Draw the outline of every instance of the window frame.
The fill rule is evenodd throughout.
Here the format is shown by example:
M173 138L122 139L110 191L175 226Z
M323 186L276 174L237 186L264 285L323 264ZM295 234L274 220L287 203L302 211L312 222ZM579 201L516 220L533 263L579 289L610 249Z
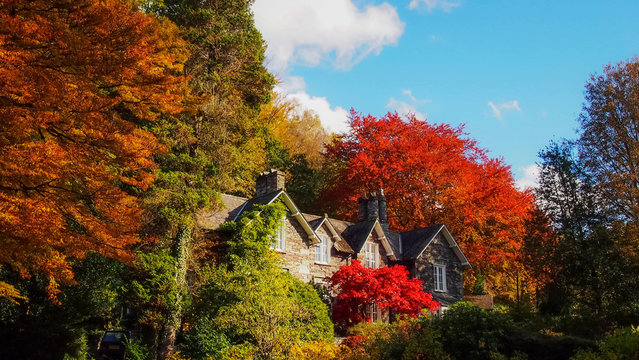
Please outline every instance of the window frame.
M379 248L379 244L372 241L367 240L364 245L364 267L369 268L379 268L380 263ZM372 262L372 266L370 266L371 264Z
M286 216L284 216L281 221L279 227L276 231L274 235L271 235L271 243L269 247L272 251L273 250L280 252L286 252Z
M434 289L434 291L441 292L447 292L446 279L446 265L440 264L433 264Z
M330 240L327 236L323 235L319 235L320 242L316 245L315 250L315 263L325 265L330 264L331 257L330 253L332 244Z

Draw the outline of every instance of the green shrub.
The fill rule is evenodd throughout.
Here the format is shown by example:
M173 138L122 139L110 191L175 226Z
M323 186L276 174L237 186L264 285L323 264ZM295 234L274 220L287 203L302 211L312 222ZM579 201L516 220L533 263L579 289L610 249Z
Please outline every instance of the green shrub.
M611 360L639 360L639 328L631 326L632 327L625 327L617 330L612 333L606 335L604 339L600 342L598 351L581 350L574 356L570 359L575 360L608 359Z
M126 349L126 360L150 360L151 356L151 353L148 347L144 345L140 339L135 338L131 338L127 340Z
M226 351L230 348L231 344L226 335L216 327L210 319L201 317L189 331L185 333L184 338L185 347L183 353L193 360L206 359L209 357L218 358Z
M467 302L460 302L455 304L438 319L433 322L435 329L441 334L443 346L447 353L458 359L491 359L491 353L499 353L502 347L501 343L504 335L513 325L509 317L503 313L487 311Z
M376 323L360 323L349 330L350 337L345 341L361 359L379 360L390 359L414 359L447 360L451 359L443 349L439 335L431 326L430 320L426 316L418 319L403 318L392 324Z

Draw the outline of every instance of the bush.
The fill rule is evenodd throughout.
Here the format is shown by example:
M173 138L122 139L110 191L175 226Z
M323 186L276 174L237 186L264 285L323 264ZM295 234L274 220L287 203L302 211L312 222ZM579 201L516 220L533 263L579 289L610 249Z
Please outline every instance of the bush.
M499 353L502 348L502 341L504 334L514 326L508 315L497 312L490 312L467 302L460 302L455 304L438 319L433 322L434 329L441 334L443 347L447 353L458 359L491 359L491 353Z
M417 319L403 318L392 324L370 323L361 323L351 329L351 335L343 342L352 349L350 359L369 359L373 360L394 359L420 359L445 360L451 359L443 349L440 337L431 326L429 318L423 316Z
M145 346L141 340L137 338L131 338L127 340L126 349L126 360L149 360L151 357L151 352L147 346Z
M351 352L349 348L343 345L339 346L332 343L319 341L313 341L294 346L291 348L288 358L298 360L329 360L346 359L351 356Z
M605 359L616 360L639 360L639 328L631 326L619 329L605 336L605 338L600 342L598 351L590 351L584 350L580 351L573 357L570 359L575 360Z
M195 325L184 334L184 341L185 345L183 353L193 360L204 360L210 357L215 358L219 358L231 345L229 340L226 335L222 332L207 318L201 318L196 321Z

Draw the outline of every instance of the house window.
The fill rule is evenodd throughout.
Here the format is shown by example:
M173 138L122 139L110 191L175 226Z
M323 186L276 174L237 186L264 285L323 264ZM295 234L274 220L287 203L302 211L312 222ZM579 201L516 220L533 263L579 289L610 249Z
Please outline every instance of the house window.
M443 265L434 265L434 290L437 291L443 292L447 291L446 288L446 267Z
M364 246L365 253L364 254L364 266L368 268L379 268L379 250L378 245L379 244L367 241Z
M286 231L285 218L283 218L278 229L277 229L275 234L271 237L272 241L269 248L277 251L285 251L286 247L285 248L286 242Z
M327 236L320 235L320 243L316 245L315 252L315 263L328 264L330 263L330 252L331 246L330 241Z
M381 313L380 309L379 309L375 303L368 305L366 305L366 315L370 318L371 322L378 322L382 320Z

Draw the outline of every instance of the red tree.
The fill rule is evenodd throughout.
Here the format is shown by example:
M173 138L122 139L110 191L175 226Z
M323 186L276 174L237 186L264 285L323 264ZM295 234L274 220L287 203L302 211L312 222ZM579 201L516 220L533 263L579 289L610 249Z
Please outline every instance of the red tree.
M439 308L440 304L432 299L432 295L422 291L422 281L417 279L409 279L409 273L404 266L398 265L376 269L362 267L360 260L355 260L351 265L343 266L331 276L329 281L333 289L338 292L337 301L333 310L334 322L346 326L350 326L363 321L371 321L370 316L366 314L367 307L374 304L380 309L390 309L399 314L404 314L415 317L425 308L433 311Z
M396 114L389 113L383 117L363 116L351 111L351 133L337 140L326 149L329 166L339 169L331 187L322 194L321 200L336 212L354 219L357 211L357 198L364 192L377 191L383 187L387 200L389 221L392 228L402 231L441 223L446 224L475 268L496 281L490 274L512 274L514 268L521 268L520 249L525 231L525 221L532 206L532 195L516 190L510 168L500 159L489 158L474 140L467 138L462 126L456 128L446 124L431 124L411 116L405 122Z

